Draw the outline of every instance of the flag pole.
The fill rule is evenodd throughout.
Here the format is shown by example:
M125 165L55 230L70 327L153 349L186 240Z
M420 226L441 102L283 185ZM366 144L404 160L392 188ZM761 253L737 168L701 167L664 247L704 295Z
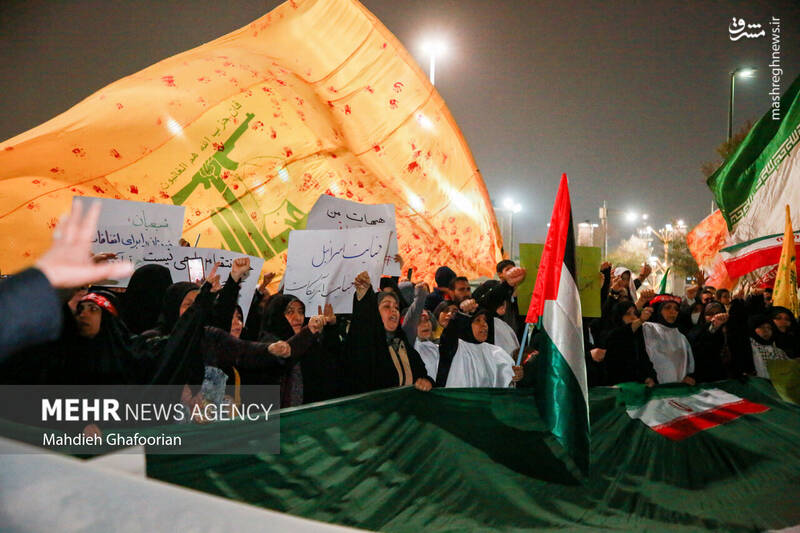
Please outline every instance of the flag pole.
M516 365L519 366L521 365L522 358L524 354L525 348L529 339L529 335L532 328L532 323L526 323L517 359Z

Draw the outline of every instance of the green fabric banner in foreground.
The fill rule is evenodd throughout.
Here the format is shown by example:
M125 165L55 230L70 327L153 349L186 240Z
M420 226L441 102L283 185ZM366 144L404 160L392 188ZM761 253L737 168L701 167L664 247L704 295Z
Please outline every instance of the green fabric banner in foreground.
M744 416L675 443L625 413L632 394L611 388L591 389L590 400L593 439L590 476L582 483L572 478L557 455L564 453L535 412L532 390L451 389L422 393L406 387L284 412L281 417L281 455L235 456L148 456L148 476L261 506L319 520L383 531L456 531L527 528L689 530L717 528L730 532L786 528L800 522L800 407L782 402L766 380L752 379L745 383L723 381L712 386L769 407L765 413ZM245 425L222 425L209 431L209 438L236 438L237 433L257 438ZM687 395L700 389L686 387Z
M147 455L149 477L295 515L373 530L414 532L541 529L592 530L598 529L695 531L714 528L726 531L760 531L800 525L800 407L781 401L768 381L754 377L746 382L718 382L708 386L768 407L766 412L746 415L678 441L668 439L628 414L628 410L658 397L696 394L705 388L667 385L650 390L640 386L590 389L592 448L590 474L581 482L574 479L563 465L564 451L539 418L532 389L438 389L425 394L410 388L388 390L284 411L281 415L281 455ZM246 439L257 450L264 428L260 422L180 426L183 432L202 433L209 441L221 443ZM2 435L24 440L24 430L7 423L0 423Z

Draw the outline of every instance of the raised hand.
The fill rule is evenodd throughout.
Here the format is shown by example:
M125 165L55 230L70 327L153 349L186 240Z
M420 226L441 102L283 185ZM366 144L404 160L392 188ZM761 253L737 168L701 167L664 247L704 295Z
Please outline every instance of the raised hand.
M475 312L479 307L477 303L474 299L468 299L461 302L459 306L461 311L467 314L471 314Z
M357 275L354 281L354 285L356 290L357 299L361 300L371 285L371 281L369 275L366 271L364 271Z
M73 207L73 211L63 219L54 233L51 247L34 265L46 276L52 286L56 288L78 287L106 279L123 278L133 274L133 264L127 261L94 263L91 258L91 240L96 227L101 207L96 201L89 209L83 218L83 203L76 203Z
M649 264L645 263L640 270L638 278L643 281L650 275L652 271L652 267Z
M523 379L524 375L524 370L522 366L512 366L513 372L512 382L518 382Z
M247 256L235 259L232 263L230 275L233 280L238 283L250 270L250 258Z
M211 292L214 293L218 292L222 287L219 274L217 274L218 267L220 266L220 262L215 262L214 265L204 281L211 285Z
M640 314L640 319L643 323L644 322L648 321L651 317L653 313L653 308L651 307L646 307L644 308L643 308Z
M719 313L712 316L711 323L714 329L718 329L728 321L729 315L726 313Z
M279 341L269 345L268 349L269 353L278 357L287 358L291 356L291 346L287 342L283 341Z
M590 351L591 356L594 361L599 363L603 361L606 355L607 350L605 349L599 348L595 348Z
M325 325L326 321L325 317L320 314L310 317L308 324L308 327L312 334L320 333Z
M330 303L326 303L323 310L322 306L318 306L318 315L322 315L325 320L325 325L331 325L336 324L336 316Z
M269 272L264 275L260 284L258 288L257 287L258 292L264 295L268 294L268 290L267 287L272 281L275 278L276 274L275 272Z
M526 274L526 270L521 267L514 267L505 272L505 278L508 284L513 287L516 287L525 280Z

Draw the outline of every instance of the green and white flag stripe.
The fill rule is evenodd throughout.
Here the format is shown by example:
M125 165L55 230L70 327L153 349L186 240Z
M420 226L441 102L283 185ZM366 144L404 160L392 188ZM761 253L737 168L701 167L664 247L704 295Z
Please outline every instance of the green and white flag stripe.
M567 178L563 174L556 198L550 225L538 271L537 278L526 320L528 324L539 323L539 330L534 342L539 353L534 362L536 401L541 417L581 471L588 472L590 449L588 395L580 299L576 281L575 245Z
M752 240L767 234L781 232L785 220L783 210L777 208L787 204L793 207L792 218L800 215L800 134L800 80L798 77L781 98L779 116L774 116L769 112L760 119L736 151L707 181L726 220L731 236L731 242L738 243Z

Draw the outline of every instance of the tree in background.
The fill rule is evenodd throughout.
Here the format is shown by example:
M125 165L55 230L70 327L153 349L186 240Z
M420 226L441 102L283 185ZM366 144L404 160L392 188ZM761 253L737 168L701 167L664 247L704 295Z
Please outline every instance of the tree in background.
M742 127L735 132L730 140L726 140L721 144L715 150L722 159L717 161L707 161L701 164L701 172L703 176L704 182L733 154L750 131L755 123L750 118Z
M635 235L627 239L622 241L609 255L607 260L615 266L623 266L631 270L634 274L638 273L642 265L647 261L651 254L648 241Z

